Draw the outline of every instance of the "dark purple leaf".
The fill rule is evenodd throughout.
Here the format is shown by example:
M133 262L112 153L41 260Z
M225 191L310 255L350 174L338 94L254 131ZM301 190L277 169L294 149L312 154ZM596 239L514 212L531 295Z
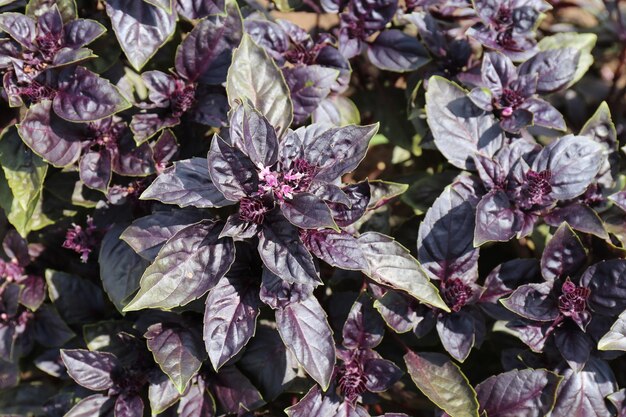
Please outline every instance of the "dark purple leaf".
M408 35L401 31L396 29L390 29L381 32L374 42L369 45L367 51L368 57L373 64L380 69L397 72L403 72L414 71L426 64L429 60L427 51L418 40L416 37Z
M479 250L473 246L473 235L475 227L475 210L471 203L463 198L454 188L448 187L437 199L427 213L424 219L420 225L417 243L418 253L418 260L424 269L435 279L446 280L460 279L467 283L474 282L478 277L478 262Z
M176 3L178 13L190 20L202 18L212 14L219 14L224 12L224 0L174 0Z
M113 153L112 164L112 169L115 173L126 176L146 176L155 172L153 151L149 144L145 143L137 146L135 142L130 135L124 135L118 142L118 148L117 152Z
M610 237L605 229L603 221L593 209L584 204L577 203L573 203L563 207L557 207L542 217L544 221L551 226L558 227L561 223L566 222L574 229L581 232L595 235L602 239L607 239Z
M344 174L354 170L365 156L370 140L378 130L378 125L358 126L350 126L319 131L309 135L311 127L305 130L300 129L296 131L302 139L304 156L311 164L320 168L314 178L319 181L332 182ZM313 129L320 127L312 125Z
M155 371L150 377L148 395L149 402L152 413L159 414L166 410L178 401L181 396L177 389L168 376L159 371Z
M46 347L60 347L76 336L61 317L57 311L50 305L44 304L35 312L34 327L34 339L40 344Z
M554 405L556 391L560 381L559 376L549 371L542 369L527 369L523 370L514 370L490 377L476 386L476 390L481 412L485 412L490 417L540 417L549 413Z
M577 69L579 58L579 52L573 48L562 48L558 49L551 49L539 52L520 66L519 71L520 75L527 74L537 74L537 92L540 94L547 94L555 92L565 88L574 78Z
M37 310L43 303L46 297L46 285L44 280L42 277L34 275L28 275L22 279L20 279L19 284L22 288L19 297L19 303L33 311Z
M210 383L211 391L214 395L217 402L222 410L228 414L242 411L242 408L249 410L257 408L264 403L263 399L258 391L244 375L234 366L228 366L221 369L219 373L211 379Z
M280 216L276 215L271 218L266 220L264 224L262 233L259 237L258 251L265 266L272 272L288 282L307 284L316 286L321 282L312 257L300 239L298 229L286 220Z
M263 167L269 167L276 163L278 155L278 138L274 129L264 116L255 109L250 102L246 100L234 109L230 118L230 141L238 148L245 152L249 158L255 165Z
M87 19L76 19L68 22L64 27L64 38L65 46L74 49L82 47L89 44L106 33L106 28L96 21Z
M552 173L550 181L551 189L550 195L559 200L573 199L583 193L596 176L604 160L602 145L587 138L588 137L568 135L553 141L542 150L533 162L532 169L537 172L548 170Z
M554 320L560 315L556 299L551 296L553 282L546 282L538 284L527 284L519 287L508 297L501 300L502 304L508 309L525 318L532 320L549 322Z
M235 249L232 240L228 238L218 238L221 231L221 225L205 220L180 230L165 243L154 262L146 270L141 279L139 292L124 309L126 311L137 310L150 307L171 308L187 304L191 301L200 297L217 284L230 268L235 256Z
M444 349L453 357L460 362L464 362L476 342L477 337L475 327L475 319L471 314L463 310L449 315L444 315L437 320L436 329Z
M190 210L175 210L158 212L135 220L129 227L125 229L120 238L126 242L133 250L146 259L152 261L165 242L179 231L188 226L203 219L203 214Z
M534 280L540 276L540 272L539 263L534 259L513 259L497 266L487 277L484 284L485 290L481 295L480 300L482 302L497 303L501 297L510 295L521 283L529 282Z
M143 401L139 395L130 393L130 394L123 393L116 398L114 409L115 417L143 417L144 406Z
M180 118L172 116L164 116L154 113L138 113L132 116L130 126L131 130L134 134L134 138L137 143L143 143L164 129L176 126L180 123Z
M260 299L269 306L274 309L283 308L290 304L300 302L312 296L315 286L309 284L291 283L284 280L277 275L273 273L266 268L263 268L260 295Z
M483 197L476 207L476 222L474 236L474 245L479 246L486 242L495 241L508 241L517 233L517 219L508 197L504 191L496 189L490 192Z
M197 384L193 384L185 395L181 399L177 411L179 417L215 417L215 402L208 390L207 390L204 381L199 380Z
M193 206L199 208L205 208L220 207L233 204L232 201L226 200L218 188L211 180L208 169L206 159L198 157L175 162L174 166L165 171L157 177L141 196L142 199L152 199L168 204L175 204L181 207Z
M436 76L429 80L426 96L426 103L427 119L437 147L452 165L464 169L473 169L474 166L472 156L479 152L487 156L491 156L503 145L504 135L493 115L479 108L466 96L466 92L455 84L443 78Z
M24 142L38 155L55 166L62 167L69 165L77 161L81 152L81 140L83 132L80 126L62 120L52 112L52 101L43 101L30 107L28 111L18 127L18 131Z
M208 159L209 173L213 183L218 189L228 200L237 201L252 194L258 190L259 178L257 169L252 161L238 148L229 146L223 139L215 135L212 141L211 148L208 155Z
M36 34L36 30L35 21L31 18L20 13L9 12L0 14L0 29L5 32L27 49L31 50L36 48L34 45Z
M403 373L393 362L379 358L373 358L365 361L364 368L364 372L367 376L367 382L366 384L368 391L375 392L382 392L386 391L396 382L402 377Z
M211 16L199 22L183 41L177 49L175 63L178 74L189 81L193 82L198 81L210 84L219 84L225 81L233 50L239 45L243 33L242 18L236 1L226 1L226 16Z
M282 309L276 310L276 321L278 330L285 344L294 354L299 362L313 379L326 389L329 385L335 363L335 348L331 329L328 323L325 312L315 297L309 297L308 299L298 303L291 304Z
M112 387L114 382L111 378L111 373L116 367L120 366L119 362L113 354L104 352L93 352L86 350L79 349L69 350L61 350L61 357L67 369L68 375L79 384L91 390L96 391L105 390Z
M47 269L45 275L48 286L49 297L65 321L69 324L82 324L91 322L103 316L106 310L106 306L104 300L104 295L100 287L83 278L63 272L55 271L51 269Z
M614 259L600 262L588 268L581 278L580 284L589 288L591 291L588 301L589 305L594 312L610 316L616 316L626 309L626 260L620 259Z
M554 416L610 417L612 414L607 407L604 398L617 390L617 384L614 376L608 364L602 360L591 357L588 363L582 371L578 372L568 368L561 372L563 379L557 392L556 401L552 414Z
M256 330L255 337L250 341L246 347L245 353L238 363L240 364L242 370L249 375L252 381L261 391L265 400L272 400L282 393L296 377L296 371L298 367L297 362L291 353L285 347L277 331L273 328L259 324ZM269 362L273 366L268 366Z
M382 340L384 333L384 323L377 311L374 309L372 300L366 293L362 293L353 305L343 327L343 346L350 349L360 349L375 348Z
M111 228L105 235L102 241L98 258L100 266L100 275L102 278L102 285L108 296L117 309L121 312L131 296L139 287L140 278L149 263L136 253L127 243L120 239L120 236L125 229L125 225L119 225Z
M541 269L543 277L547 280L563 279L574 276L585 264L587 260L587 256L586 251L580 240L567 223L562 223L544 249L541 260Z
M284 68L283 72L287 84L289 88L294 108L294 123L299 124L305 122L322 101L328 96L340 73L337 69L324 67L320 65L309 65L307 66L298 66L291 68Z
M226 276L219 281L209 294L206 300L206 307L204 321L203 339L213 367L217 370L237 354L248 342L255 332L257 317L259 313L259 304L258 287L255 281L247 276Z
M56 114L62 118L72 122L88 122L105 118L130 107L130 104L110 82L103 78L82 67L65 69L59 76L58 91L53 100L53 108Z
M308 250L318 258L332 266L343 269L354 270L362 270L368 267L364 254L356 238L347 232L342 231L338 232L334 230L324 229L326 230L310 230L301 235L303 242Z
M321 417L336 417L339 405L338 399L328 396L323 396L320 387L315 384L309 391L298 403L284 410L289 417L308 417L312 416Z
M171 36L175 30L176 22L176 14L173 10L169 12L159 7L150 4L144 1L129 2L122 0L106 0L106 11L111 20L114 31L121 47L129 61L135 70L139 71Z
M115 400L105 395L98 394L92 395L83 399L74 406L65 416L68 417L113 417L113 411Z
M584 368L590 356L591 352L594 348L594 343L588 335L584 333L576 326L570 324L564 326L556 331L554 338L555 344L561 355L572 369L579 373Z
M351 184L344 187L341 190L347 198L347 204L339 202L337 203L330 203L329 206L331 209L334 219L339 226L346 227L355 223L362 218L367 211L371 196L371 189L370 184L367 180L355 184Z
M417 261L410 254L408 250L388 236L373 232L368 232L358 237L358 243L360 244L369 268L363 271L370 278L380 284L404 291L419 300L434 307L449 311L447 306L440 296L436 287L430 283L427 275L422 269Z
M226 96L220 93L212 93L207 86L201 85L197 87L194 106L188 112L194 122L208 126L217 127L226 126L228 118L227 113L229 109L228 101Z
M112 177L111 156L109 152L105 150L100 152L96 151L89 151L81 157L79 165L79 171L81 179L86 186L101 191L106 192Z
M144 336L147 340L148 349L152 352L155 361L163 371L172 381L180 393L184 393L191 378L197 373L206 357L206 353L203 347L200 335L194 328L188 328L174 324L170 325L161 323L157 323L150 326Z
M328 205L320 198L310 193L297 193L290 199L285 200L281 205L281 212L289 222L302 229L338 228L334 220Z

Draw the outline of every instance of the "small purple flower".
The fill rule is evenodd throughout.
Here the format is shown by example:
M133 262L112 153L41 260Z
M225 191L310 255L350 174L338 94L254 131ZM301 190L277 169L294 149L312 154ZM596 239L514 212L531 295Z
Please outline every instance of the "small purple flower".
M558 298L558 307L560 312L563 316L571 318L578 323L582 321L582 315L587 313L587 301L592 291L586 287L576 285L568 278L563 284L561 288L562 294Z
M453 312L459 312L463 306L465 306L470 300L474 292L471 287L466 284L458 278L445 281L441 281L440 287L443 294L444 300Z
M361 357L362 351L360 350L355 350L351 352L351 359L344 363L338 370L338 388L344 396L347 401L354 404L360 395L364 393L367 389L367 383L368 379L363 366Z
M522 199L519 206L525 209L530 209L534 207L545 207L551 205L554 199L549 196L553 189L550 183L552 175L550 170L544 170L540 172L529 170L526 174L526 182L522 187Z
M93 218L88 215L85 228L84 227L73 222L71 228L67 230L66 238L63 244L63 247L74 251L81 254L81 262L86 263L90 254L97 246L99 244L100 238L97 226L93 225Z

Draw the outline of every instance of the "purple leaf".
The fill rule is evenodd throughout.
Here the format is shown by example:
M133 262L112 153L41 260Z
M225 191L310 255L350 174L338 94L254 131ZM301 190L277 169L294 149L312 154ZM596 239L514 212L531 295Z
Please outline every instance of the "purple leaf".
M429 79L426 103L427 119L437 147L450 163L462 169L473 169L474 166L472 156L479 152L491 157L503 145L504 135L493 115L479 108L466 96L466 92L455 84L441 77L436 76Z
M551 282L537 284L527 284L519 287L508 297L501 300L502 304L508 309L521 316L527 319L546 322L554 321L560 315L556 300L551 295L553 283Z
M105 395L98 394L87 397L78 402L65 416L68 417L112 417L114 408L115 400Z
M419 300L434 307L449 311L445 303L441 298L436 287L430 283L427 275L422 269L417 261L410 254L408 250L388 236L373 232L367 232L358 237L358 243L360 244L368 264L368 268L363 272L377 283L404 291Z
M221 410L227 414L236 413L242 409L251 410L263 405L264 401L257 389L251 383L235 366L228 366L221 369L219 373L212 378L210 382L211 391L219 405Z
M290 199L284 201L281 206L281 212L289 222L302 229L338 228L334 220L328 205L320 198L310 193L297 193Z
M537 417L546 415L551 411L554 404L556 391L561 381L559 376L549 371L542 369L526 369L524 370L514 370L490 377L476 386L476 390L481 412L485 412L489 417Z
M310 253L309 253L300 239L297 228L280 216L276 215L271 218L266 220L264 224L262 233L259 237L258 250L265 266L272 272L288 282L299 283L317 286L321 281Z
M426 50L416 37L408 35L400 30L395 29L383 30L373 43L369 44L367 52L368 57L373 64L380 69L397 72L403 72L414 71L426 64L430 60Z
M217 370L242 350L255 332L256 322L259 311L259 304L258 287L255 282L247 276L226 276L219 281L216 287L212 289L207 298L204 322L203 339L213 367Z
M199 19L210 15L223 13L225 7L224 0L175 0L177 8L179 14L190 20Z
M206 353L203 348L199 332L196 332L197 329L183 327L176 324L169 325L161 323L157 323L150 326L144 336L147 340L148 349L152 352L155 361L163 371L172 381L179 392L184 393L191 378L198 372L203 361L206 357Z
M367 211L371 196L371 189L370 184L367 180L355 184L351 184L346 186L341 189L343 193L347 198L347 202L341 203L329 202L333 217L339 226L346 227L355 223L362 218Z
M342 231L338 232L334 230L325 229L323 230L310 230L301 235L303 242L308 250L318 258L332 266L349 270L362 270L368 267L364 254L356 238L347 232Z
M9 12L0 14L0 29L5 32L27 49L31 50L36 49L34 44L36 35L36 22L31 18L20 13Z
M335 363L335 348L331 330L325 312L315 297L309 297L308 299L298 303L291 304L282 309L276 310L276 321L278 330L285 344L293 353L310 376L324 388L329 386Z
M312 296L315 286L308 284L291 283L284 280L266 268L263 268L260 295L261 301L274 309L283 308L291 304L300 302Z
M180 400L177 411L179 417L215 417L215 402L208 390L207 390L204 382L198 379L198 383L191 385L189 390Z
M143 401L139 395L123 393L116 398L114 409L115 417L143 417L144 406Z
M607 408L604 398L617 390L617 384L615 378L608 364L601 360L592 357L584 369L579 373L567 367L561 374L563 379L557 391L555 407L552 411L552 416L568 416L609 417L613 415Z
M581 332L579 328L569 324L555 331L554 341L557 348L570 367L570 368L579 373L582 370L589 359L591 352L594 348L594 343L586 333Z
M364 372L367 376L367 383L366 381L367 390L371 392L382 392L386 391L396 382L402 377L403 373L394 363L388 360L377 358L373 358L365 361L364 368Z
M436 329L444 349L453 357L460 362L464 362L476 342L475 319L471 314L465 311L461 311L441 317L437 320Z
M298 367L297 361L284 345L277 331L269 326L259 324L256 330L255 337L250 341L246 347L245 353L238 363L243 371L250 376L251 380L261 391L265 399L269 401L274 399L283 392L296 377L296 371ZM272 366L267 366L268 363L272 363Z
M125 230L125 225L119 225L111 228L105 235L102 241L99 255L100 273L104 290L117 309L121 312L131 296L139 287L139 281L148 263L143 258L136 254L133 250L127 243L120 239L121 233Z
M148 392L148 396L150 407L152 413L160 414L178 401L181 396L176 387L168 376L159 371L155 371L150 377Z
M549 94L564 89L575 77L579 59L579 52L573 48L559 48L539 52L520 66L519 71L520 75L527 74L537 74L537 92L540 94Z
M18 131L24 142L38 155L55 166L62 167L69 165L77 161L81 152L81 140L84 133L80 126L65 121L52 112L52 101L43 101L30 107L22 121L18 126Z
M339 405L338 399L328 396L323 396L320 387L315 384L309 391L298 403L284 410L289 417L308 417L312 416L321 417L336 417Z
M231 117L229 134L231 142L238 148L246 153L250 160L257 166L268 167L273 165L277 162L279 144L275 129L262 114L255 109L250 102L246 100L234 109Z
M109 81L82 67L67 68L60 74L58 84L58 91L53 100L53 108L56 114L62 118L72 122L85 122L94 121L105 118L132 106Z
M581 232L591 234L605 240L609 238L608 232L605 229L603 221L594 210L585 204L577 203L573 203L562 207L558 207L552 210L547 214L543 216L543 220L550 226L558 227L562 223L566 222L574 229Z
M540 272L539 263L534 259L515 259L498 265L487 277L484 284L485 290L481 295L480 300L482 302L497 303L501 297L509 295L522 283L528 282L532 281L540 276Z
M591 291L588 301L589 305L594 312L608 316L616 316L626 309L626 260L620 259L614 259L600 262L588 268L581 278L580 284L589 288Z
M231 147L222 139L219 136L215 135L212 141L210 150L208 156L208 162L210 177L217 188L228 200L237 201L254 193L258 190L259 180L257 169L249 157L236 147Z
M476 222L474 236L474 245L479 246L486 242L495 241L508 241L516 234L518 225L517 224L516 213L514 212L508 197L504 191L496 189L483 196L476 208Z
M366 293L362 293L353 305L343 327L343 346L349 349L358 349L375 348L382 340L384 333L384 323L377 311L374 309L372 300Z
M130 2L122 0L106 0L106 11L111 20L112 25L117 38L127 58L135 70L139 71L171 36L175 30L176 22L176 14L173 10L169 12L159 7L154 6L144 1Z
M551 281L560 278L564 279L576 275L586 263L587 259L586 251L580 240L567 223L562 223L544 249L541 260L541 270L544 278Z
M460 279L465 283L475 282L478 277L478 262L479 250L473 246L473 235L475 227L475 210L471 203L467 201L451 187L447 187L437 199L427 213L424 219L420 225L417 243L418 253L418 260L424 269L435 279L445 280Z
M236 2L232 1L226 1L226 16L211 16L199 22L178 47L176 54L175 63L178 74L187 80L193 82L198 81L210 84L219 84L225 81L233 50L239 45L243 33L242 18Z
M223 207L234 203L226 199L211 180L207 166L207 159L194 157L190 159L175 162L174 166L161 173L143 193L140 198L156 200L166 204L175 204L181 207L191 206L201 208Z
M340 73L337 69L324 67L320 65L308 65L282 69L287 84L289 88L294 110L294 123L301 124L305 122L322 101L328 96Z
M79 167L80 178L86 186L104 192L107 190L112 177L111 156L109 152L105 150L103 151L90 151L83 155L80 160Z
M106 33L106 28L101 24L94 20L84 19L76 19L68 22L64 27L64 38L65 46L74 49L80 48L89 44Z
M175 210L158 212L135 220L129 227L125 229L120 238L126 242L132 249L144 258L151 261L154 259L164 243L179 231L188 226L199 221L203 218L202 214L189 210Z
M80 385L94 391L101 391L112 387L114 383L111 377L111 372L120 365L117 359L113 354L104 352L92 352L80 349L69 350L65 349L61 351L61 357L67 369L68 374Z
M537 172L547 170L551 172L550 184L552 189L551 194L554 198L561 200L571 199L582 194L593 180L601 167L605 158L603 152L602 145L583 136L567 135L552 142L543 149L533 162L532 169Z
M296 131L302 139L304 156L311 164L320 168L315 176L317 181L333 182L342 175L355 169L364 157L367 151L370 139L374 136L378 129L378 125L358 126L349 126L320 131L322 127L313 125L305 129L300 129ZM313 134L307 134L311 129L320 128Z
M221 226L211 221L204 220L180 230L163 246L153 264L148 267L141 278L140 290L130 303L125 306L124 311L129 311L152 307L171 308L187 304L191 301L200 297L216 285L219 280L226 274L234 260L235 250L232 240L228 238L219 238Z

